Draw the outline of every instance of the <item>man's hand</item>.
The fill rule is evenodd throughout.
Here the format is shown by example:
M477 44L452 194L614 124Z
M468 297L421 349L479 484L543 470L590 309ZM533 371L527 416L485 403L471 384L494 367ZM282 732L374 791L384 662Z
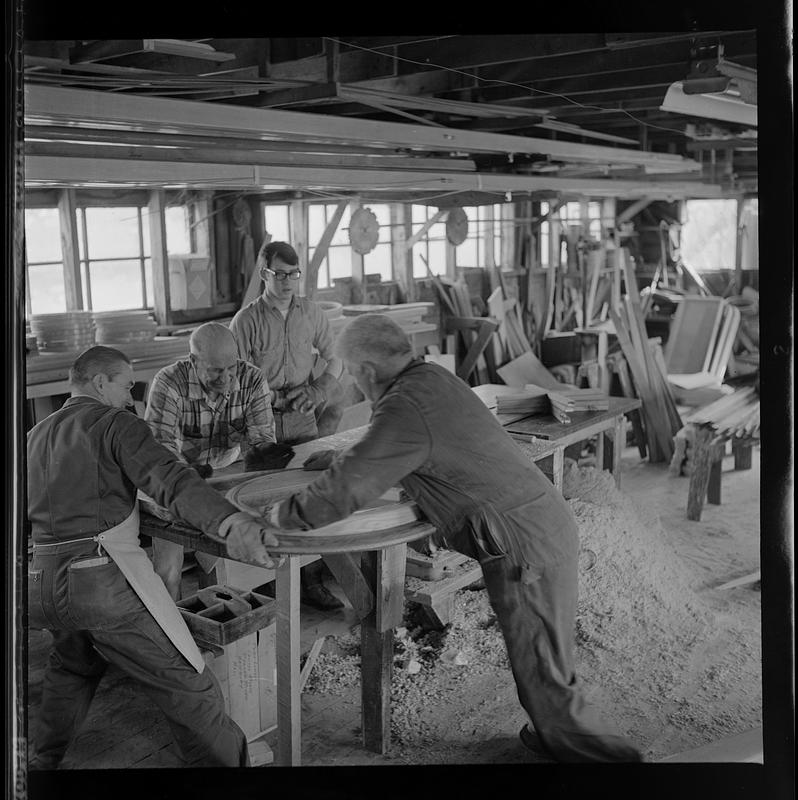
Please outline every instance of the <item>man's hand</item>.
M248 515L247 519L243 515L234 521L225 540L228 553L232 558L258 564L266 568L277 568L280 559L271 559L266 548L278 546L278 542L273 529L265 525L262 521Z
M194 470L198 473L201 478L206 479L210 478L213 474L213 467L209 464L195 464L197 465L192 465Z
M290 462L294 455L294 450L290 445L277 443L262 445L257 445L250 448L244 456L244 466L245 472L274 469L283 469Z
M338 385L338 381L330 374L324 373L311 383L297 387L287 392L286 400L289 407L302 413L308 413L327 401Z
M324 470L329 468L337 452L334 448L312 452L303 462L303 469L308 471L315 470Z

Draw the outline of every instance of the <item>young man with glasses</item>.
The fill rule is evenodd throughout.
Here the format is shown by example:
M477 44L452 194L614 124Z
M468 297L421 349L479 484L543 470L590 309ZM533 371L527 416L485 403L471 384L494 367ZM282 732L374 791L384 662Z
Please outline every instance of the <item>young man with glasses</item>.
M325 406L340 398L342 390L338 380L342 373L342 363L333 353L333 335L329 322L318 304L298 294L302 274L297 253L289 243L277 241L266 244L259 253L258 268L266 286L263 294L238 312L229 325L237 343L239 356L260 369L270 388L276 441L291 445L318 438L317 416ZM343 604L322 584L320 561L303 568L302 574L303 601L320 609L338 608ZM326 365L319 377L313 378L314 348Z

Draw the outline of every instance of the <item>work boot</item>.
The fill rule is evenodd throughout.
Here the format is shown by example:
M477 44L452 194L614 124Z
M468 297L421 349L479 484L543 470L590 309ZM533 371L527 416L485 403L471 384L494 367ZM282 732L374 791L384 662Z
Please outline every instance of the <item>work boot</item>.
M344 603L340 600L322 583L302 587L300 595L300 601L305 604L323 611L338 609L343 607Z

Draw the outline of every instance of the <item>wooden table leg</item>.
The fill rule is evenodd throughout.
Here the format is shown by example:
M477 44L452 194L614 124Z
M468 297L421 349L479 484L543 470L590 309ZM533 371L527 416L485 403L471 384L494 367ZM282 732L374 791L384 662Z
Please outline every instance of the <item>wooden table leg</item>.
M753 440L749 438L734 438L732 441L732 451L734 458L734 470L747 470L752 468L752 452Z
M562 491L563 485L564 452L564 447L558 447L556 451L552 454L553 482L556 488Z
M276 763L282 766L299 766L301 761L300 652L300 556L288 556L276 572L276 647L278 755Z
M612 461L612 473L615 479L616 485L619 489L621 484L621 458L625 443L626 430L625 417L622 415L615 419Z
M382 754L387 753L390 747L390 693L393 659L393 629L401 622L404 603L404 583L407 545L401 544L380 551L363 553L363 571L375 591L374 609L361 621L362 730L364 746L367 750Z
M605 435L604 431L600 431L597 435L595 454L595 464L597 470L604 470L605 443Z
M712 431L709 425L696 425L696 430L692 466L688 490L687 519L694 521L699 521L707 491L713 447L711 443Z

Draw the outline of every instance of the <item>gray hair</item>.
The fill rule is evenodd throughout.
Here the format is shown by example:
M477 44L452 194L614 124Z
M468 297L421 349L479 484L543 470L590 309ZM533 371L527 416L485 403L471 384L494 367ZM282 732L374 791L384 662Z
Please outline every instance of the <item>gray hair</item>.
M190 353L194 355L201 356L209 350L217 347L227 340L234 348L236 345L234 335L227 326L217 322L207 322L197 327L192 333L189 340L189 345Z
M69 370L69 382L75 386L83 386L90 382L98 374L105 374L108 378L112 378L122 370L124 365L131 365L130 359L118 349L100 345L89 348L79 355Z
M339 333L335 347L336 355L343 360L359 364L370 361L382 372L382 367L390 364L395 360L405 358L412 355L412 346L408 336L396 322L387 315L370 313L357 316Z

